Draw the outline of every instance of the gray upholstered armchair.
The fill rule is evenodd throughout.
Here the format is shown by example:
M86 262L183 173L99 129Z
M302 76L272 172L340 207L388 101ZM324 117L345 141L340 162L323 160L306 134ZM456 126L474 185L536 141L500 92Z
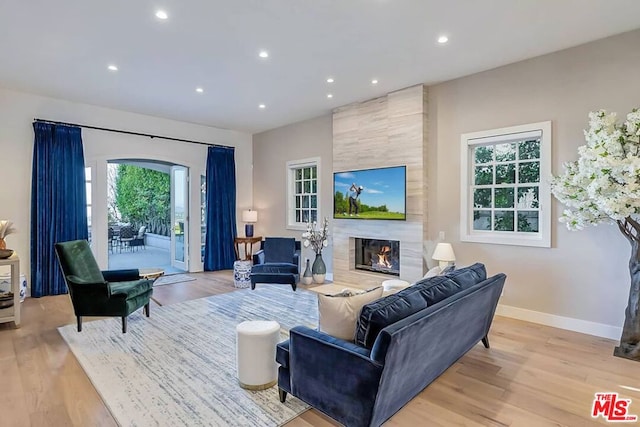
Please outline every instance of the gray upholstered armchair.
M267 237L261 244L261 249L253 255L253 260L254 264L251 273L251 289L255 289L256 283L271 283L290 284L295 292L299 276L300 242L293 238L273 237Z

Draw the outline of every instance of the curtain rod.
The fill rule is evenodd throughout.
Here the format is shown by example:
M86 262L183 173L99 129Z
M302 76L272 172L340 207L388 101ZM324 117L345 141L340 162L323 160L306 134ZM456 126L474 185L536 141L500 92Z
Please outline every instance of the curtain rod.
M163 139L173 141L217 147L224 148L234 148L234 147L217 144L212 144L204 142L171 137L123 130L110 128L99 127L88 125L79 124L56 121L34 118L34 121L65 126L71 126L95 130L118 133L145 137Z

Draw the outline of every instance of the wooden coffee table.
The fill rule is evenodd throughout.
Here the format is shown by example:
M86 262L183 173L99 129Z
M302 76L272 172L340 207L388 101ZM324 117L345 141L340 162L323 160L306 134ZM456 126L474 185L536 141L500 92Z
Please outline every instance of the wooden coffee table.
M335 295L340 293L346 290L353 291L351 292L355 293L363 291L365 290L361 288L347 286L336 284L327 284L323 285L317 286L307 288L307 290L326 295Z
M159 268L142 268L144 269L139 269L139 274L140 278L148 279L152 280L156 280L160 277L164 275L164 270Z

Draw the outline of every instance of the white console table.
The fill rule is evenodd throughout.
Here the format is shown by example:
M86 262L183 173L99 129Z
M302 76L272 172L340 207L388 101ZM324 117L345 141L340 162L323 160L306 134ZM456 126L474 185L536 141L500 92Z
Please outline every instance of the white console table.
M0 310L0 323L9 322L13 321L17 328L20 324L20 285L19 281L20 273L20 265L18 256L14 253L12 256L6 259L0 259L0 266L5 266L7 265L11 267L11 279L14 302L13 306L6 308Z

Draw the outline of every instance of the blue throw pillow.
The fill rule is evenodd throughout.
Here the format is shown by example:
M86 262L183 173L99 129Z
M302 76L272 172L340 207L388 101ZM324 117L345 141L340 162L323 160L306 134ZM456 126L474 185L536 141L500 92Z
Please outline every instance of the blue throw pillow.
M473 265L456 270L453 270L444 274L445 276L450 278L455 281L461 286L465 289L469 288L469 287L486 280L487 276L486 269L484 264L478 263L473 264Z
M485 265L477 263L470 266L452 271L444 275L418 281L414 286L420 286L424 291L424 295L429 305L435 304L462 290L466 289L487 279Z
M396 293L365 305L362 309L359 316L356 328L356 336L355 343L365 347L371 349L380 331L385 327L391 324L427 307L427 301L421 293L421 289L413 285Z

